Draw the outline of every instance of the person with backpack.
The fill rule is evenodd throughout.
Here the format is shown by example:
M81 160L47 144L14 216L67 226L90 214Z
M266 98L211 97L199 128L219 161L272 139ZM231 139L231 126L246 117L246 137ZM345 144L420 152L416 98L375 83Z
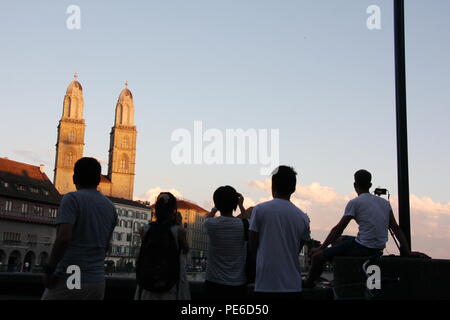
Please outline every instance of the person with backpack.
M148 230L145 234L142 242L138 259L136 265L136 277L138 285L135 296L135 300L175 300L179 299L180 282L180 255L187 253L189 249L185 233L180 226L175 223L175 215L177 211L177 204L176 199L170 192L162 192L158 197L155 206L155 211L156 221L149 224Z
M248 223L246 220L234 217L233 213L239 205L241 212L245 212L243 205L243 198L232 186L222 186L215 191L213 197L215 207L211 211L206 217L204 224L208 237L207 265L205 286L206 296L212 299L223 300L228 298L239 299L244 298L247 292L246 263L247 244L246 237L248 233ZM220 217L214 218L217 210L220 212Z

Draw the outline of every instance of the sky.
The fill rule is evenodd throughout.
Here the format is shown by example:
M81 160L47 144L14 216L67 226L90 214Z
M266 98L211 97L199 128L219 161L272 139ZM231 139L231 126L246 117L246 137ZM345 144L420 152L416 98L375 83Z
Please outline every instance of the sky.
M392 193L391 202L395 212L397 205L393 17L392 0L300 1L251 0L129 1L18 1L0 4L0 91L1 97L0 156L32 164L45 164L48 177L53 178L56 135L66 89L76 71L83 88L86 125L85 154L101 159L106 174L110 131L114 121L115 105L126 80L134 96L135 118L138 132L135 189L135 198L152 200L159 191L171 190L177 195L210 209L213 191L220 185L232 185L246 197L246 205L252 205L270 199L269 177L261 174L261 164L175 164L171 156L176 143L170 139L177 129L185 129L194 134L194 121L201 121L204 131L215 129L224 134L229 129L279 130L279 162L295 167L298 173L298 188L293 200L311 217L312 236L323 241L327 232L339 219L348 200L355 196L352 184L354 171L364 168L372 172L374 186L386 187ZM448 147L449 127L450 76L449 45L450 31L450 2L443 0L408 0L405 5L409 158L413 249L423 251L436 258L450 258L450 151ZM81 29L67 29L67 7L77 5L81 11ZM369 30L366 24L369 15L366 11L371 4L380 7L381 29ZM391 240L388 249L396 253Z

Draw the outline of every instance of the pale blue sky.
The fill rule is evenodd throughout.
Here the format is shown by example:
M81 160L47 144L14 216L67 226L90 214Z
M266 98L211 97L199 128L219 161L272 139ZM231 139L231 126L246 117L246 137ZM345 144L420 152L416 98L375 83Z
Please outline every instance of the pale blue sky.
M61 115L64 93L75 71L84 88L85 116L87 124L85 154L107 159L110 129L113 123L115 103L126 79L135 97L136 119L139 134L135 194L140 195L152 187L175 188L188 198L201 204L209 200L216 186L230 184L256 198L261 195L247 187L248 181L261 179L258 166L174 166L170 159L172 131L178 128L193 129L193 120L202 120L205 128L280 128L280 162L295 166L299 173L300 183L306 185L316 181L346 195L352 191L352 174L356 169L367 168L374 174L374 184L388 187L395 195L396 189L395 115L392 10L392 0L299 1L250 0L238 1L175 0L171 1L12 1L0 4L0 56L1 136L0 155L30 163L46 163L49 176L53 178L54 150L57 123ZM407 0L406 7L407 73L411 192L441 202L450 202L450 151L448 147L450 84L449 40L450 36L450 1ZM82 11L82 30L72 32L66 28L66 7L71 4L79 5ZM382 30L371 31L366 28L366 9L371 3L381 7Z

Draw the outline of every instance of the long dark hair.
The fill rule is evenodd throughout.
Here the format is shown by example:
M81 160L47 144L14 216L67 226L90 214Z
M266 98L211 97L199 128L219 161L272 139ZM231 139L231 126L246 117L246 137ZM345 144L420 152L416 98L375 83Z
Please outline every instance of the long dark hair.
M162 192L158 195L155 207L155 214L157 223L170 223L174 221L174 215L176 211L177 207L177 203L176 199L172 193L168 192Z

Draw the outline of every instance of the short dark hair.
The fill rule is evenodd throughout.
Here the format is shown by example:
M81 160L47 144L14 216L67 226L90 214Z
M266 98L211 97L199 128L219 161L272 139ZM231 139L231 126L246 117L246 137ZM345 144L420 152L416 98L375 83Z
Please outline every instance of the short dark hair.
M296 182L296 176L297 174L293 167L285 166L280 166L273 172L272 179L272 187L275 191L281 195L290 195L295 192L297 180Z
M238 194L236 190L232 187L230 186L221 186L214 192L213 197L214 204L217 209L222 212L232 212L232 211L236 210L238 203Z
M171 222L175 223L175 212L177 208L177 201L173 194L169 192L161 192L158 196L156 201L155 208L155 213L156 219L158 223Z
M361 189L366 190L370 189L371 185L372 176L371 173L366 170L362 169L357 171L356 171L354 175L354 181L356 186Z
M80 159L75 163L74 170L74 180L75 184L88 187L96 187L99 185L101 178L101 166L99 162L93 158L85 157Z

